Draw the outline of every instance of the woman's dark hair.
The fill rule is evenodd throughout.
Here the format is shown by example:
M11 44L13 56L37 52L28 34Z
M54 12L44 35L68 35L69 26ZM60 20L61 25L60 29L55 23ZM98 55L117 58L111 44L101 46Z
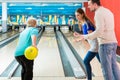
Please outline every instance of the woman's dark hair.
M96 3L99 7L101 5L100 0L87 0L90 1L93 3Z
M86 22L95 27L95 26L91 20L87 17L83 9L81 8L79 8L75 11L78 13L82 15L83 15L83 20L84 18Z

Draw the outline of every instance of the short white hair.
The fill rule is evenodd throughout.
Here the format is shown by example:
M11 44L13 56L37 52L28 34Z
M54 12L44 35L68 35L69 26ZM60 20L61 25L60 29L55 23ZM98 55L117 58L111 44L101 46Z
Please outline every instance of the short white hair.
M30 17L27 19L27 26L33 27L37 25L37 21L36 18Z

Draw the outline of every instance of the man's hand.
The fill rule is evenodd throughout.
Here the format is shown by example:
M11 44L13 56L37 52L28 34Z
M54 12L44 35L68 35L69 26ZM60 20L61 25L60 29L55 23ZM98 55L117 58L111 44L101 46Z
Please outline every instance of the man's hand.
M82 40L84 40L84 35L79 34L79 37L75 38L75 41L78 42Z
M76 32L73 33L73 34L75 37L79 37L80 34Z

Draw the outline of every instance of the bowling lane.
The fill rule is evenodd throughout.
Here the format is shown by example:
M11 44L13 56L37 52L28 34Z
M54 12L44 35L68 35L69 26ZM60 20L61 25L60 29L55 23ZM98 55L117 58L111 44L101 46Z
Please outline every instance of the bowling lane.
M14 35L20 32L16 31L10 31L2 34L0 34L0 42L8 38L9 38Z
M65 35L71 44L78 53L83 60L87 52L90 47L88 43L86 42L88 41L84 41L84 40L79 42L75 42L74 39L73 33L72 32L68 32L64 30L61 31L65 34ZM97 76L103 76L102 73L101 65L100 64L96 58L96 56L91 62L92 67L93 71L92 69L94 75ZM96 68L96 66L97 66L97 67Z
M83 60L87 52L90 47L87 41L83 41L85 40L79 42L75 42L74 39L73 33L65 30L62 30L62 31L65 35L69 41L78 53L81 57ZM93 73L96 77L103 76L102 72L101 65L98 61L96 57L91 61L92 69ZM120 65L117 61L117 63L120 69ZM96 66L97 66L97 67L96 68Z
M35 59L34 68L34 76L38 76L49 77L62 77L60 76L64 77L64 73L61 60L58 47L57 44L55 35L54 30L49 29L49 30L46 29L42 36L38 45L39 50L39 54L37 58Z
M3 72L14 59L14 53L17 43L18 39L16 39L7 45L1 48L0 49L0 74Z

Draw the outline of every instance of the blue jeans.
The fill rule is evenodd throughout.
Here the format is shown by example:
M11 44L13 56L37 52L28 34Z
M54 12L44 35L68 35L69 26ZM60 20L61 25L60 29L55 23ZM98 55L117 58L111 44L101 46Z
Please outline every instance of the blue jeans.
M84 59L84 62L87 73L87 78L88 80L92 80L92 72L91 68L90 61L96 56L99 62L100 62L100 61L99 57L98 52L94 52L88 51Z
M101 44L99 48L99 54L101 62L102 69L104 77L105 80L111 80L115 79L116 80L120 80L120 71L118 66L116 62L116 54L117 44L115 43L112 43L108 44Z

